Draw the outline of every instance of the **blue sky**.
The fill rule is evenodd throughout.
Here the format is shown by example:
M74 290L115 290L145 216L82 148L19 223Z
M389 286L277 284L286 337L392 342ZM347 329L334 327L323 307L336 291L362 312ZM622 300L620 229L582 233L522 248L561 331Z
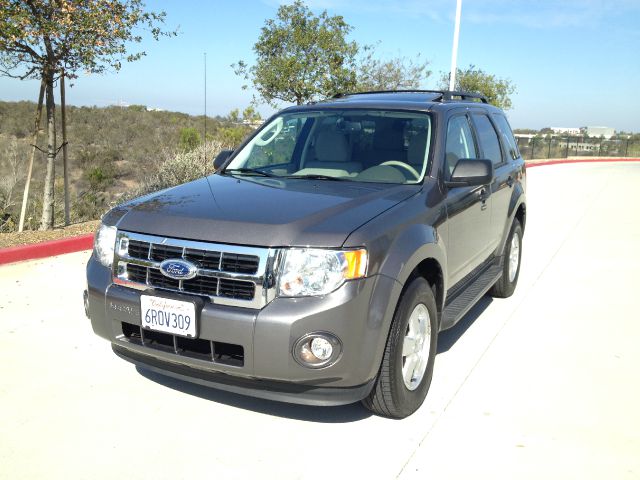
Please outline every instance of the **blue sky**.
M640 0L575 0L553 1L463 0L458 65L464 67L472 64L498 76L511 79L517 87L509 117L514 128L541 128L547 126L609 126L620 130L640 132ZM167 11L167 27L179 27L180 36L158 42L146 41L141 46L148 54L142 61L125 65L119 73L100 76L81 76L67 95L69 104L103 106L122 102L198 114L204 110L203 52L207 52L208 89L207 98L209 115L225 114L234 108L245 108L251 100L252 92L240 89L242 82L234 75L230 65L240 59L252 62L252 47L266 18L273 18L280 3L276 0L200 1L193 0L171 1L147 1L149 9ZM433 74L423 87L434 89L442 71L449 71L456 0L308 0L307 4L316 12L326 9L332 14L341 14L354 29L350 36L360 44L379 43L378 50L382 57L420 57L430 60ZM38 87L37 82L0 78L0 100L36 100ZM262 114L269 114L272 109L261 107Z

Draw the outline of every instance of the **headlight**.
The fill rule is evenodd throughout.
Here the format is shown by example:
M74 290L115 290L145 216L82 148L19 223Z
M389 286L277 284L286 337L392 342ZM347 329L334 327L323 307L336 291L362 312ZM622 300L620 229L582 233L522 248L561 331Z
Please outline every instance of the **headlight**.
M113 226L106 226L101 224L96 234L94 244L94 253L99 262L106 267L111 267L113 260L117 229Z
M291 297L322 295L330 293L337 289L347 280L365 277L368 259L367 251L363 249L355 250L333 250L292 248L285 251L284 263L279 280L279 295Z

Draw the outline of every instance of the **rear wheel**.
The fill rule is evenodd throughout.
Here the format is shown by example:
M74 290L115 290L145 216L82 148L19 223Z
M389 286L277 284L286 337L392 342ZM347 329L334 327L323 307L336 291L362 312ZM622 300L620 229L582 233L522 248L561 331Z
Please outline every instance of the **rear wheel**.
M512 295L516 287L519 276L522 252L522 228L518 219L515 219L512 226L507 242L503 265L503 271L501 276L488 293L492 296L500 298L506 298Z
M379 415L394 418L403 418L412 414L421 406L427 394L432 378L437 342L437 309L433 292L428 282L422 277L413 279L404 292L394 316L379 374L373 390L362 403L371 411Z

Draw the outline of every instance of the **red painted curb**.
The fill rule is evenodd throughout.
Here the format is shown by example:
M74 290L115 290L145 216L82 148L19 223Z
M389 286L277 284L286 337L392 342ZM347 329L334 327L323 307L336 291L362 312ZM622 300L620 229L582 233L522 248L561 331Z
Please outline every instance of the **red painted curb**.
M542 161L538 163L530 163L524 162L527 169L535 167L551 165L563 164L580 163L599 163L622 162L639 162L640 158L594 158L590 159L562 159L546 161Z
M33 244L0 249L0 265L21 261L42 258L85 250L91 249L93 245L94 234L87 234L79 236L49 241Z
M21 261L42 258L85 250L91 249L93 245L94 234L87 234L85 235L50 241L34 244L0 249L0 265ZM560 164L581 163L635 162L640 162L640 158L594 158L592 159L566 159L552 160L545 162L530 164L526 164L527 169L535 167Z

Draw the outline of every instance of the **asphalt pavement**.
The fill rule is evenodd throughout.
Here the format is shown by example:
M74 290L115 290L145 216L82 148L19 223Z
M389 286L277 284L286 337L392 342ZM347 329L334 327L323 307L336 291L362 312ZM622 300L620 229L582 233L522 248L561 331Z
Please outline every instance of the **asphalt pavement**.
M484 298L455 328L441 334L431 390L423 407L414 416L398 421L371 416L360 404L327 408L298 406L250 398L196 386L140 370L114 356L108 343L94 335L83 311L84 268L89 251L0 267L0 478L94 479L181 478L288 478L589 479L640 477L640 321L636 296L640 290L640 163L561 165L533 168L528 171L528 204L522 270L516 294L507 300Z

